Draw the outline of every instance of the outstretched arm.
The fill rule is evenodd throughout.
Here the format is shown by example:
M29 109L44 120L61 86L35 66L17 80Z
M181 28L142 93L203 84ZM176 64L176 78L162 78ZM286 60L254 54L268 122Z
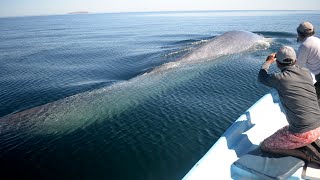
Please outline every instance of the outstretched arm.
M265 62L262 66L259 72L258 77L258 81L263 84L270 87L275 87L276 83L277 85L277 80L274 76L273 74L268 74L268 72L270 65L276 61L275 53L271 53L267 58Z

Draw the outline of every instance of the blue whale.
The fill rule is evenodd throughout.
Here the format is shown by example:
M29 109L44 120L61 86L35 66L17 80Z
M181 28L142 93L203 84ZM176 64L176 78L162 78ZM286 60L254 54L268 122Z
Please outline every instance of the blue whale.
M37 134L60 135L72 132L80 128L84 128L93 123L97 123L108 120L112 121L113 117L136 106L144 101L153 97L187 80L191 79L198 74L193 71L186 73L182 76L175 74L183 67L192 65L206 61L215 59L222 56L239 53L252 50L267 48L268 44L263 37L253 33L244 31L232 31L225 33L210 40L192 52L180 58L175 61L164 64L146 73L126 81L118 82L112 85L91 91L78 94L50 103L19 112L7 115L7 116L0 118L0 135L7 134L16 131Z
M265 49L270 46L269 42L261 36L247 31L231 31L225 33L210 40L192 52L184 56L173 62L166 63L159 67L158 67L151 71L151 73L156 73L164 71L168 69L175 68L181 65L199 63L210 60L215 59L221 56L235 54L240 53L246 51L253 50Z

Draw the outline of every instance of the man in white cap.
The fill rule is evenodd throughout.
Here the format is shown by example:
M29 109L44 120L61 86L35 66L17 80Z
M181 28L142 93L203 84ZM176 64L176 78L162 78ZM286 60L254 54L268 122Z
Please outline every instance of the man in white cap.
M279 51L268 56L259 73L258 78L259 82L267 86L274 88L278 93L289 124L276 132L262 142L260 147L262 151L271 153L288 155L289 152L293 156L320 164L320 157L313 158L298 150L295 149L303 147L316 141L320 136L320 110L317 99L315 88L314 88L312 76L308 70L295 65L296 61L296 53L292 47L284 46L279 49ZM282 72L274 73L268 73L269 67L276 60L277 66Z
M297 34L298 32L297 40L298 42L302 42L298 50L297 57L297 65L299 66L308 68L315 76L315 78L318 83L315 84L318 96L318 100L320 97L320 39L314 36L315 32L315 30L313 26L310 22L302 22L297 28Z

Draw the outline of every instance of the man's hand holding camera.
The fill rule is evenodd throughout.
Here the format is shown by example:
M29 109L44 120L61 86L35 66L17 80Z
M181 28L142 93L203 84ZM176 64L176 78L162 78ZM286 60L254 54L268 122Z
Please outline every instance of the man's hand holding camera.
M276 53L274 53L270 54L267 58L266 61L271 64L276 61Z

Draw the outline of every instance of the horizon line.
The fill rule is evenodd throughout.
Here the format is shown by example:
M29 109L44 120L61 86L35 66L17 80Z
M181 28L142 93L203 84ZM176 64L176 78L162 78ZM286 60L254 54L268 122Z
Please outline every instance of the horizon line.
M77 15L96 14L119 14L142 13L175 13L194 12L221 12L228 11L232 12L249 11L319 11L320 13L320 9L301 10L293 10L295 9L287 10L289 9L283 10L277 9L271 10L273 9L266 10L260 9L252 10L254 9L241 10L243 9L227 10L228 9L222 10L223 9L219 10L168 10L148 11L120 11L100 12L93 12L82 10L67 12L63 13L43 14L25 15L9 16L0 16L0 18L4 18L27 17L34 17L51 16L70 15ZM84 13L75 13L77 12L86 12Z

